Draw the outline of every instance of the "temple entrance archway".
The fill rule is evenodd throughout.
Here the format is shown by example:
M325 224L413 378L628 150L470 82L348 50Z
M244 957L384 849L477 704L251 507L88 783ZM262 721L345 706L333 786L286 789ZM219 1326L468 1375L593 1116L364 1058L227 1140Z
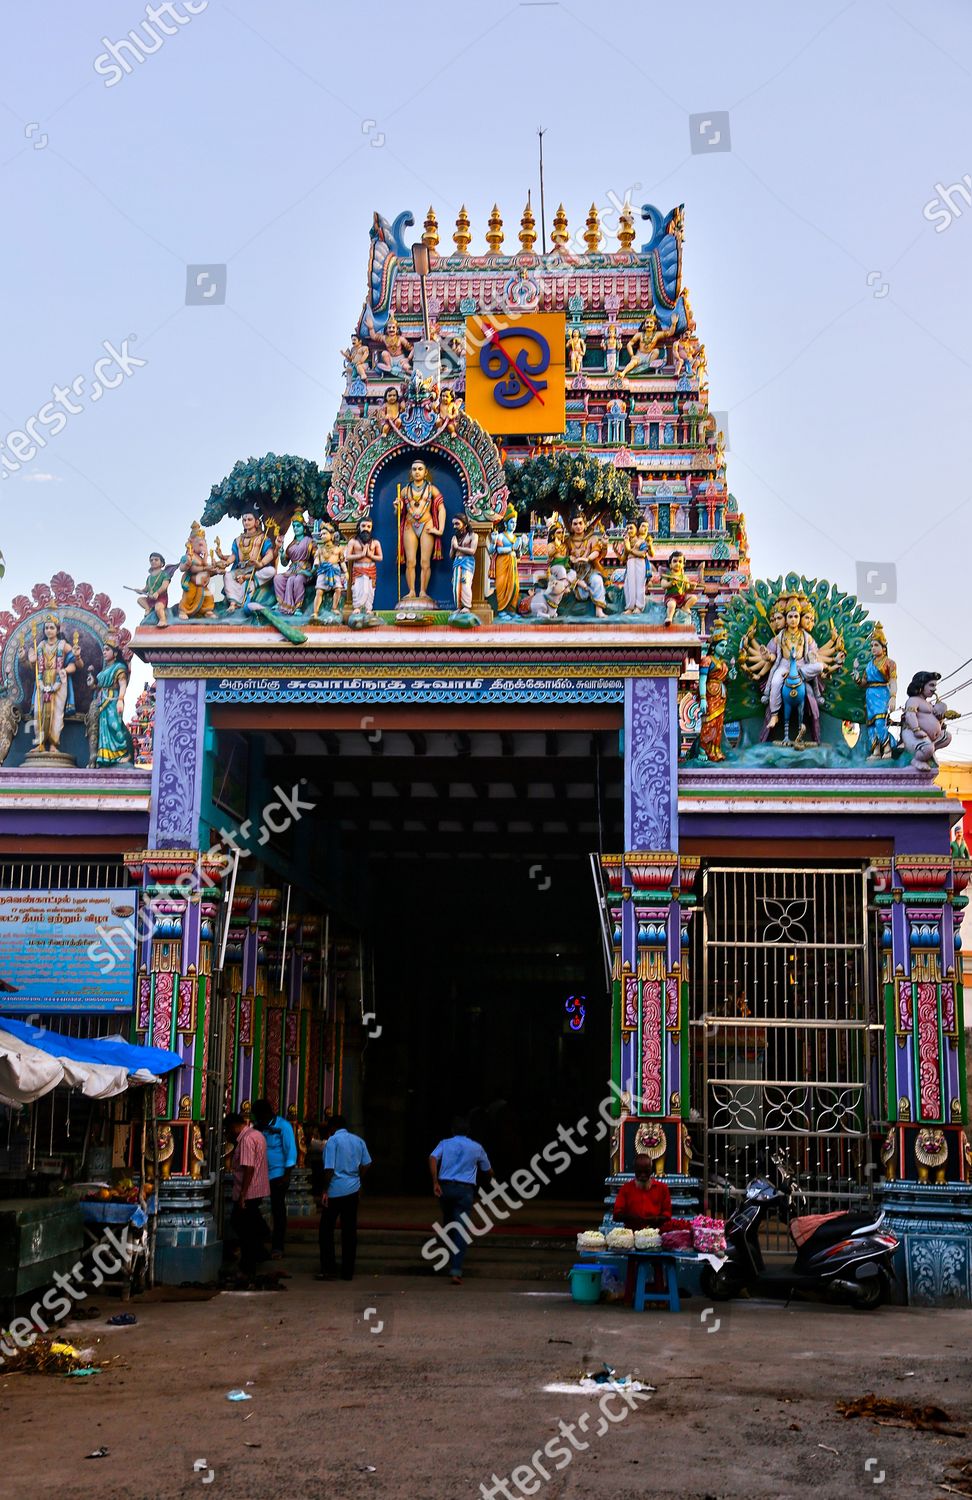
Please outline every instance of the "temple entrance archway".
M611 1002L590 861L591 852L617 847L622 837L623 779L619 710L610 707L477 709L448 706L349 708L277 706L214 710L216 735L243 735L256 743L266 785L300 783L316 805L301 833L314 881L327 886L333 871L338 901L361 935L359 994L348 998L341 1105L366 1134L374 1158L373 1189L381 1194L425 1192L428 1154L456 1112L470 1116L500 1175L508 1176L556 1136L557 1128L594 1115L610 1076ZM601 1193L605 1150L594 1147L546 1191L555 1198Z

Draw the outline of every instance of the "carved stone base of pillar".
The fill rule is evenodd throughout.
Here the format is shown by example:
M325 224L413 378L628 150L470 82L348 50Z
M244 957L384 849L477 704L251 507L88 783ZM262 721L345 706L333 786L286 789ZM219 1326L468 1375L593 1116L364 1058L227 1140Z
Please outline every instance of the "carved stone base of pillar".
M929 1185L897 1180L876 1185L877 1203L886 1210L885 1226L899 1237L901 1244L894 1256L898 1283L892 1295L912 1306L972 1308L972 1184Z
M159 1210L157 1223L154 1273L156 1283L174 1285L186 1282L211 1282L216 1280L222 1259L223 1249L212 1210L215 1177L196 1180L185 1177L173 1177L159 1184Z

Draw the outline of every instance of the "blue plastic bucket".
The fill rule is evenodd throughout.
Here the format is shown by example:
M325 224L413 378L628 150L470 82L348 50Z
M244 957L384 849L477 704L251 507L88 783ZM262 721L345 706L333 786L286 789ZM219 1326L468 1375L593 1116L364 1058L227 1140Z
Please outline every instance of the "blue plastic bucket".
M597 1303L601 1295L602 1266L598 1264L575 1264L568 1273L573 1301L580 1303Z

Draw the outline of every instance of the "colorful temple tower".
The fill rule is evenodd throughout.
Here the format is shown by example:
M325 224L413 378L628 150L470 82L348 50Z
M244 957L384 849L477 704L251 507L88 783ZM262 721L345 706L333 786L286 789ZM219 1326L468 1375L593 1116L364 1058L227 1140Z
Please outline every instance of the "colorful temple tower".
M819 1212L884 1194L903 1235L902 1271L912 1301L972 1303L967 1206L971 1196L959 951L970 863L950 838L961 809L935 786L936 753L949 739L934 672L898 673L882 628L849 593L799 572L753 580L744 517L727 486L724 432L710 408L706 357L682 274L683 211L642 207L642 247L630 205L590 212L574 235L562 206L553 217L549 250L528 201L513 244L495 207L478 255L464 209L446 246L432 208L413 246L413 215L373 219L365 306L344 352L346 389L321 453L312 460L271 454L235 465L190 526L164 616L149 608L132 644L156 672L150 826L145 844L126 859L153 919L139 953L136 1034L184 1049L185 1068L156 1104L174 1143L168 1182L196 1197L171 1232L211 1244L207 1213L219 1114L267 1093L300 1123L336 1107L367 1122L396 1171L427 1153L430 1101L503 1106L514 1087L575 1119L610 1092L618 1130L597 1176L628 1171L635 1151L647 1152L684 1202L722 1208L724 1191L777 1151L789 1154ZM229 520L238 533L227 551L205 532Z

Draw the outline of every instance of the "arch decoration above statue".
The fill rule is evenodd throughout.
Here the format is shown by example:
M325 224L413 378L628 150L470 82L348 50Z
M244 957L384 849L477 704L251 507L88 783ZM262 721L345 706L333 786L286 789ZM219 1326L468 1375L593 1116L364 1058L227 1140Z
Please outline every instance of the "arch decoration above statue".
M440 399L413 400L409 398L398 414L367 418L356 423L339 451L328 496L328 514L336 523L355 523L370 511L376 478L391 456L408 446L443 456L459 472L464 488L466 512L472 522L488 525L504 517L510 499L498 450L490 435L463 411L446 409Z

